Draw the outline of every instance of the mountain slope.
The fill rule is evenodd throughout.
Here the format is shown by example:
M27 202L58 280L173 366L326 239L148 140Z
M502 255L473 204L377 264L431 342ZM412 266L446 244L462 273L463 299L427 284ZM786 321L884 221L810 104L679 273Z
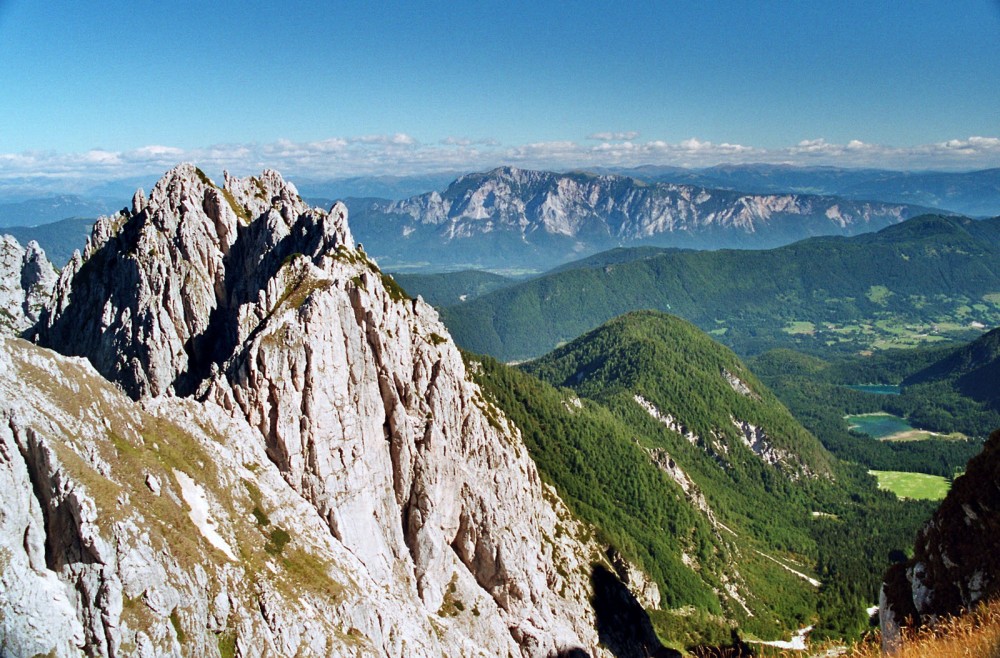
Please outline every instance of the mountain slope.
M837 193L856 199L878 199L889 202L915 204L945 209L973 216L990 217L1000 215L1000 168L979 171L956 173L938 172L899 174L879 178L844 187Z
M96 215L92 217L74 217L35 226L12 226L4 228L3 232L10 235L25 244L31 241L37 242L51 261L61 266L68 262L75 250L83 250L96 220Z
M409 292L414 295L420 295L430 304L436 307L454 305L515 283L515 279L479 270L463 270L465 271L437 274L412 274L394 273L393 278Z
M5 343L4 395L17 401L5 411L2 477L15 484L3 536L4 560L17 560L23 578L0 595L0 619L25 622L5 636L66 656L77 646L96 656L136 650L155 655L223 652L223 639L243 655L581 655L603 656L592 599L591 568L606 561L550 491L545 490L514 426L485 401L432 308L406 296L353 242L343 206L310 209L275 171L218 185L190 164L167 172L147 196L136 192L131 210L99 220L85 252L62 270L52 301L31 333L38 344L87 360L68 359L18 340ZM69 626L55 624L40 607L24 617L9 612L40 583L79 593ZM273 591L276 583L305 580L315 595Z
M1000 255L1000 220L976 220L926 215L875 233L846 238L836 237L816 238L770 250L699 252L667 249L655 255L644 249L631 262L619 254L619 263L604 263L602 256L587 260L578 268L560 270L445 309L442 314L459 344L468 349L488 353L503 359L522 359L537 356L617 315L636 309L651 308L677 313L707 331L717 332L722 340L744 354L780 345L842 340L849 325L872 324L884 317L896 324L936 322L940 315L993 325L1000 310ZM795 334L785 329L797 321L814 324L812 334ZM832 323L837 330L823 334L823 323Z
M570 386L581 395L600 399L626 392L644 399L657 409L668 410L677 423L707 442L713 437L712 444L703 446L725 462L741 442L764 461L792 475L828 475L831 470L831 459L816 439L807 433L734 355L689 323L677 317L651 311L641 311L621 316L546 356L525 366L527 371L556 386Z
M666 167L640 167L615 172L646 181L696 185L712 188L730 189L759 194L789 193L833 195L856 199L878 200L883 202L913 204L975 216L990 217L1000 214L1000 168L966 172L906 172L872 169L847 169L835 167L803 167L790 165L748 164L744 165L722 165L701 169L685 169Z
M865 625L864 608L874 602L887 553L907 543L922 513L878 492L863 471L837 464L732 354L686 322L662 313L640 312L617 318L541 359L516 369L484 357L470 357L470 369L489 395L519 427L544 479L553 484L577 515L595 524L613 547L648 572L658 587L662 605L650 607L650 616L662 637L687 644L724 641L730 619L741 632L772 640L818 618L819 632L841 637L857 634ZM823 574L819 589L812 567Z
M1000 381L1000 329L994 329L968 344L956 349L936 362L906 377L902 382L905 397L914 401L912 416L930 427L952 426L968 434L984 437L1000 425L1000 391L997 386Z
M996 411L1000 412L1000 390L997 385L1000 380L1000 329L994 329L968 345L956 350L950 355L930 366L914 374L903 381L903 386L938 385L945 385L965 396L981 402Z
M579 173L561 174L504 167L488 172L462 176L442 192L433 192L401 201L370 201L351 208L357 233L372 253L394 268L403 263L431 263L438 268L475 265L480 268L510 268L545 269L581 256L621 245L650 244L663 246L767 248L815 235L851 235L881 228L920 213L920 209L898 204L849 201L841 198L792 194L751 194L679 184L648 184L628 177Z
M50 223L72 217L96 217L112 210L114 206L104 201L85 198L75 195L55 195L0 204L0 227L22 226L35 226Z

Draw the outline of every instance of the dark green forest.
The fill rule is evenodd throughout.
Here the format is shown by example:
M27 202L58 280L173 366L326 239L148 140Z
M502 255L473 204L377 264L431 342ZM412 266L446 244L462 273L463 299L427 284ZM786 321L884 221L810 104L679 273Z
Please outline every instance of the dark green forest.
M554 485L577 516L598 527L599 539L644 569L660 586L663 609L650 615L663 640L677 647L730 641L728 619L737 622L742 632L772 639L793 628L816 623L819 636L856 637L868 624L864 609L876 602L879 582L892 554L903 554L932 505L900 501L879 489L863 467L834 459L737 357L685 321L659 313L636 313L620 318L523 368L512 368L487 357L465 355L488 397L515 422L545 481ZM754 420L784 456L783 464L767 464L740 441L731 417ZM698 442L672 431L635 401L636 394L673 415ZM665 454L694 487L686 493L663 468ZM729 583L745 594L752 618L731 597L714 595ZM773 562L771 558L823 581L818 589ZM725 373L735 374L750 392L737 392ZM676 613L686 605L703 611L695 616Z
M480 270L463 270L458 272L431 274L392 273L393 278L405 289L422 296L427 303L437 307L459 304L467 299L472 299L496 290L517 283L516 279Z
M983 220L927 215L872 233L848 238L834 237L816 238L765 251L619 250L580 261L576 265L442 309L442 316L460 347L506 360L534 358L620 314L639 309L657 309L684 317L743 355L756 354L781 346L817 354L852 353L865 349L942 340L972 340L981 333L972 322L987 326L1000 325L1000 219Z

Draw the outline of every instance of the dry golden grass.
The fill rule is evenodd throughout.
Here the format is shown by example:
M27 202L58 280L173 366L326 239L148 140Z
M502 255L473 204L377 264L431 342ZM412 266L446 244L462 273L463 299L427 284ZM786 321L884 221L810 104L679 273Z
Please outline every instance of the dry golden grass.
M978 606L973 612L940 620L937 624L915 630L903 629L901 648L892 655L898 658L922 658L929 657L952 658L962 657L975 658L1000 658L1000 599ZM850 658L875 658L881 656L880 637L876 634L857 645L846 655Z
M1000 658L1000 598L990 603L978 606L975 611L959 616L946 618L933 625L918 629L903 629L901 647L888 658ZM845 658L883 658L880 634L876 631L857 644L847 647L832 642L812 645L805 652L763 646L715 648L692 652L698 658L742 658L753 656L772 658L823 658L839 656Z

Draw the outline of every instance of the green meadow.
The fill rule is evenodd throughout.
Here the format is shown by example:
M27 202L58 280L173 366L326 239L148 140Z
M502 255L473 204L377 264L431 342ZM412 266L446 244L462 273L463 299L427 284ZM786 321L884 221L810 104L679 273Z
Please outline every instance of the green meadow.
M892 471L878 471L872 470L868 472L878 479L879 488L893 492L900 498L931 500L940 500L945 497L950 487L950 481L944 477L919 473Z

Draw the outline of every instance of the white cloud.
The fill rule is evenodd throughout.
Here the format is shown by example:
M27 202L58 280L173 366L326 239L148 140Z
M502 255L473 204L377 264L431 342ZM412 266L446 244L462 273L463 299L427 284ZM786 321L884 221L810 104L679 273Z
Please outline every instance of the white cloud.
M587 140L608 141L624 141L636 139L640 134L638 131L626 131L624 132L601 132L593 133L587 136Z
M482 138L474 139L466 137L461 137L449 136L439 141L439 144L449 146L471 146L475 145L496 147L500 145L499 141L492 138Z
M723 163L767 162L788 164L911 169L968 170L1000 166L1000 137L976 136L914 146L886 146L852 139L840 145L821 138L805 139L783 148L763 148L728 142L717 143L692 137L678 142L659 140L638 141L636 133L597 133L591 137L616 136L624 139L603 139L598 142L552 141L507 146L489 138L447 137L435 143L424 143L405 133L381 135L339 136L304 142L281 140L264 144L219 144L201 148L181 148L156 143L121 152L98 148L76 153L37 151L0 154L0 182L20 179L98 181L159 174L182 160L196 163L207 171L218 173L224 168L241 175L257 172L266 167L277 169L290 177L330 178L339 176L394 173L400 175L435 171L482 170L505 164L536 168L563 169L605 166L626 167L653 164L699 167Z

